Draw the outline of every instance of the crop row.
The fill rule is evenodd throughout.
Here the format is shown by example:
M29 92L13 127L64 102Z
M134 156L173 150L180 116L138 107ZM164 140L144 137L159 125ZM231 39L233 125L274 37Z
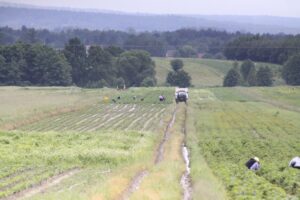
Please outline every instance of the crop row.
M288 197L300 198L300 175L298 171L288 167L289 160L300 153L300 148L299 144L300 138L299 132L300 128L299 120L300 116L298 112L291 112L258 102L244 102L230 101L226 102L210 101L204 101L194 106L197 111L197 117L196 127L199 141L198 143L210 166L214 171L223 181L232 199L285 199ZM248 170L245 166L245 162L252 156L259 156L262 168L256 173Z
M100 104L89 108L83 111L66 113L64 114L45 119L21 128L21 130L28 131L36 131L40 132L51 131L67 131L90 132L109 129L114 130L140 130L147 131L155 129L155 124L159 123L163 114L165 110L165 105L153 104L146 105L132 104Z

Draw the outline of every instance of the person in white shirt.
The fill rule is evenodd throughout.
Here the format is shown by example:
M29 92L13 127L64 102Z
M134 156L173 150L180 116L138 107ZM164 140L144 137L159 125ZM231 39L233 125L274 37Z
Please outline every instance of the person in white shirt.
M291 167L295 168L300 169L300 157L296 156L298 157L294 157L291 161L290 160L289 167Z

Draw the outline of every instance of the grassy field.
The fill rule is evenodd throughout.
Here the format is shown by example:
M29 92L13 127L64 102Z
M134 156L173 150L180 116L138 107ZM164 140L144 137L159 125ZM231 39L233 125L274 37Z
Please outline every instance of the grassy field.
M190 74L192 79L192 83L195 87L218 86L222 86L224 77L229 70L233 66L233 61L221 60L205 59L185 58L181 58L184 63L184 69ZM165 85L166 78L169 71L171 71L170 60L174 58L153 58L156 64L156 77L158 81L158 85L162 86ZM275 76L275 85L282 85L283 82L280 77L279 70L280 66L272 64L261 63L257 63L257 68L267 65L272 68Z

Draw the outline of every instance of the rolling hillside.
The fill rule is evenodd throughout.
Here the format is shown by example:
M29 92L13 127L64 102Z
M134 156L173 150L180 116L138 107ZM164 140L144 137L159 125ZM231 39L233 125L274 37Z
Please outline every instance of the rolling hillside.
M186 58L182 58L184 65L184 69L191 75L192 79L192 83L195 87L218 86L222 86L224 77L230 68L232 67L233 61L221 60L206 59ZM156 76L159 86L164 85L168 73L171 69L170 62L173 58L153 58L156 64ZM272 68L275 76L274 79L275 80L274 85L282 85L283 81L279 77L279 70L280 66L278 65L262 63L257 63L256 67L267 65Z

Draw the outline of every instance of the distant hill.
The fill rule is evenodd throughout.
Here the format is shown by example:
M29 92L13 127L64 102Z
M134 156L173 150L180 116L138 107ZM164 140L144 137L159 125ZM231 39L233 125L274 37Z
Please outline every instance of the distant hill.
M184 63L184 68L191 76L192 80L192 84L196 87L205 87L218 86L222 86L224 77L227 73L233 66L233 61L227 60L202 59L191 58L180 58ZM172 70L170 64L170 60L173 58L152 58L155 62L156 66L156 76L158 85L161 86L165 84L166 79L168 72ZM257 63L257 67L268 65L273 71L274 75L274 85L283 85L284 83L280 77L280 67L282 66L268 63Z
M46 28L52 30L60 30L68 28L83 28L103 30L111 29L124 31L133 29L137 31L170 31L182 28L211 28L219 30L224 30L232 32L238 31L256 33L288 33L295 34L300 33L300 18L273 17L263 16L238 16L190 15L158 15L122 13L106 11L86 10L59 8L49 8L37 7L19 4L0 3L0 26L8 26L14 28L19 28L24 25L28 27L41 28Z

